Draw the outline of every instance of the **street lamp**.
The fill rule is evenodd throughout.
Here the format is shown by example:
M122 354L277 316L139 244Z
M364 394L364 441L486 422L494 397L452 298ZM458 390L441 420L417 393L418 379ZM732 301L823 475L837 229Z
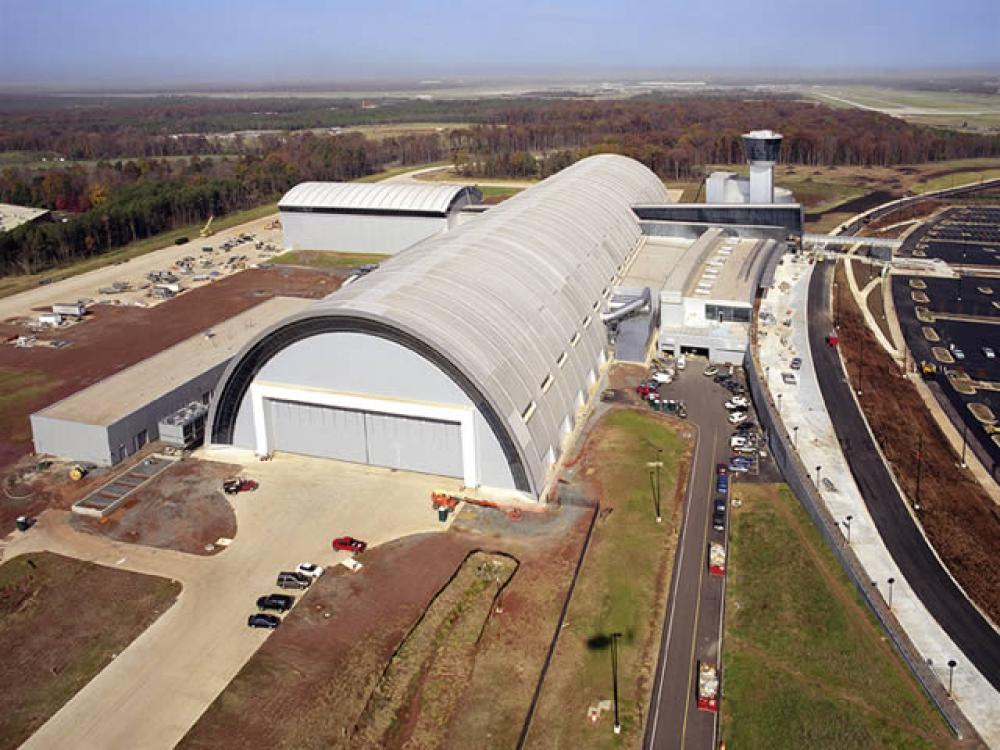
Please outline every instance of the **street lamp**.
M963 419L962 447L961 468L965 469L967 467L966 460L967 436L967 425Z
M618 641L622 633L613 633L611 646L612 658L613 687L614 707L615 718L613 730L616 735L621 733L621 728L619 710L618 683Z
M796 426L793 426L793 435L794 447L797 451L797 433L799 428L796 424Z
M780 394L777 394L777 409L780 416L781 413L781 404L782 394L778 393Z
M888 577L887 582L889 587L888 592L888 608L892 611L893 595L893 584L895 583L895 579L892 577Z
M653 469L650 469L649 476L653 501L656 514L656 519L657 523L661 523L661 515L656 488L655 477Z
M954 660L949 660L947 664L949 668L949 680L948 691L949 697L952 693L953 683L953 678L954 670L958 663Z
M656 475L657 508L657 522L661 523L661 515L662 499L660 470L662 466L662 448L657 448Z
M816 483L818 489L820 482L821 470L821 466L817 465L816 468Z
M852 515L846 515L845 520L847 543L849 546L851 543L851 524L853 517Z

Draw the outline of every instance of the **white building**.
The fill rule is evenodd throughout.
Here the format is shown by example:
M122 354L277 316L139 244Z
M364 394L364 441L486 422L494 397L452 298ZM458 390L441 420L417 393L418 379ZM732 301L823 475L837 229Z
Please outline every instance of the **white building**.
M773 180L773 169L779 158L782 139L781 134L768 130L760 130L747 133L743 135L744 146L749 167L749 177L744 177L732 172L722 171L713 172L706 180L706 203L711 204L742 204L765 205L776 203L794 203L794 197L790 191L782 188L775 188Z
M294 186L278 203L284 235L284 246L290 250L313 250L364 253L394 254L427 238L447 232L459 224L459 215L463 207L483 202L479 189L470 186L396 183L356 183L308 182Z

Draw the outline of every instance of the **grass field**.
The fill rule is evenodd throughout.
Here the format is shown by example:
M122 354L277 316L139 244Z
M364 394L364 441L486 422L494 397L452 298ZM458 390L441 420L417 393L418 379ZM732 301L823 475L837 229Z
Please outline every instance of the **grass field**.
M274 264L294 265L321 268L352 268L366 264L378 264L390 256L385 254L337 252L329 251L288 251L270 259Z
M648 704L680 514L679 500L686 485L691 453L690 435L683 436L657 415L627 410L614 410L595 426L586 444L579 471L589 476L606 516L599 520L567 615L568 625L561 635L527 743L532 748L639 747L642 741L643 715ZM588 707L611 697L611 669L609 641L613 633L620 633L620 697L622 733L618 738L609 731L610 716L595 724L586 719ZM662 448L663 524L656 523L646 462L656 457L656 447Z
M107 568L45 552L15 558L0 565L0 647L5 655L0 667L3 688L0 692L0 749L16 748L96 675L175 601L181 586L164 579Z
M0 368L0 433L6 441L18 441L27 439L30 435L29 425L24 421L23 416L18 410L11 408L21 401L36 399L56 385L50 375L40 370L14 370L7 368Z
M937 748L953 746L949 730L882 633L791 491L785 485L740 485L741 507L732 510L722 683L721 724L723 740L732 748L892 748Z
M859 86L812 86L805 90L806 95L829 106L873 109L907 120L940 127L954 127L964 130L995 130L1000 122L1000 96L948 91L932 91L857 85Z

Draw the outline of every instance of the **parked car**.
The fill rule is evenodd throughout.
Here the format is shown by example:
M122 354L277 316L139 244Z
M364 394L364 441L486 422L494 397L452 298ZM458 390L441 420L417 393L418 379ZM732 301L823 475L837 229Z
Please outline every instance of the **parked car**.
M324 572L324 568L313 563L300 563L296 570L297 573L313 578L319 578Z
M740 411L735 411L730 413L728 417L728 421L732 424L739 424L744 422L747 420L747 416L746 412Z
M257 598L256 604L258 609L262 611L268 611L285 612L291 608L295 600L293 596L282 594L271 594Z
M367 547L367 543L349 536L344 536L333 539L332 545L335 550L351 552L357 554L363 553Z
M278 574L276 584L280 588L286 589L301 590L308 588L311 584L313 579L308 576L295 572L284 571Z
M749 472L750 465L744 464L737 464L733 463L735 464L731 464L729 468L731 472L738 473L744 473Z
M965 360L965 354L963 350L958 347L954 347L952 350L953 355L956 360Z
M703 371L703 375L708 377L712 377L718 374L719 368L714 365L710 365Z
M794 357L791 361L789 366L793 370L799 370L802 365L802 359L799 357Z
M640 396L647 397L652 393L657 392L659 387L659 383L655 381L644 381L637 386L637 391Z
M748 405L748 401L744 396L734 395L726 402L726 408L735 410L738 409L745 409Z
M983 355L988 359L994 359L996 356L995 350L993 348L984 346L981 350Z
M716 383L723 383L730 380L732 376L723 372L721 372L713 377L713 381Z
M720 511L716 509L713 513L712 521L713 527L716 531L725 531L725 526L726 514L724 510Z
M223 489L226 494L238 494L244 492L252 492L259 488L259 483L251 479L232 478L226 479L223 483Z
M672 374L668 372L661 372L656 372L651 376L651 380L655 381L658 384L671 384L674 378Z
M793 372L782 372L782 378L783 382L787 385L798 385L798 380L797 375Z
M684 370L686 367L686 359L685 355L681 354L681 355L677 356L675 360L675 365L678 370Z
M722 475L726 474L727 469L726 464L722 463L718 463L716 466L716 472L718 475Z
M250 628L265 628L272 629L276 628L280 625L281 621L279 617L273 615L257 613L250 616L247 623Z
M729 485L728 476L726 475L718 475L716 483L716 491L720 493L724 493L728 492Z

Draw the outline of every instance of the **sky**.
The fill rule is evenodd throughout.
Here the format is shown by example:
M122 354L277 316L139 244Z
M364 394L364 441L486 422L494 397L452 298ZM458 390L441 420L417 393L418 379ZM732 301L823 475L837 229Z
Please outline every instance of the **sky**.
M495 0L486 2L363 0L0 0L0 84L48 87L202 85L262 85L489 76L660 75L744 71L849 73L930 70L1000 71L1000 0L664 0L604 2L589 0Z

